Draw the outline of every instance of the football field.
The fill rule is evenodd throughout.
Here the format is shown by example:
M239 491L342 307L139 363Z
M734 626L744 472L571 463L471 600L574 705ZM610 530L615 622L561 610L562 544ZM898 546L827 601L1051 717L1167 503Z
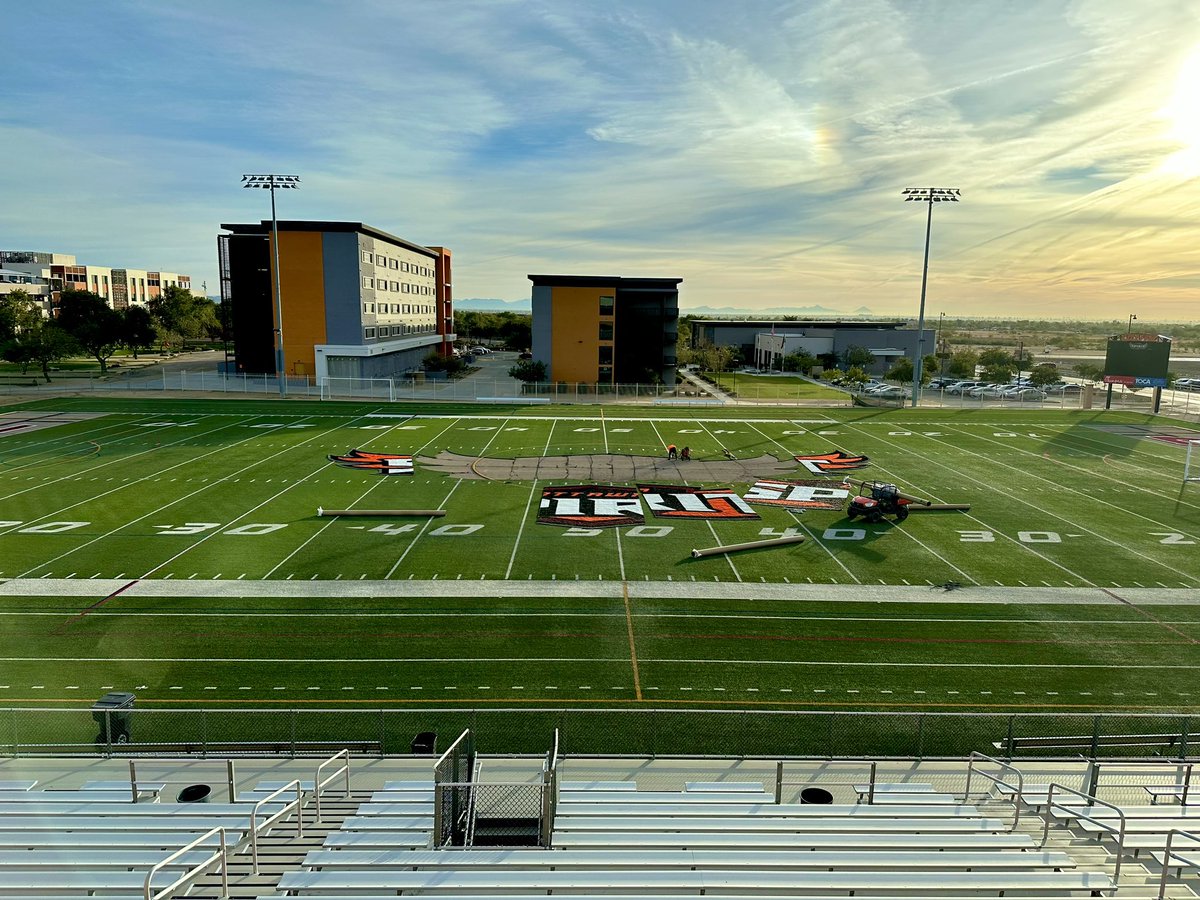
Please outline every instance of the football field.
M136 691L140 705L393 705L576 704L788 708L1174 711L1192 709L1200 695L1200 486L1182 484L1187 424L1132 414L1007 410L600 407L460 407L255 401L107 400L84 398L6 407L0 426L0 705L80 704L109 689ZM754 502L759 478L854 491L846 479L881 479L935 503L970 504L967 511L917 511L902 523L849 520L844 509L797 508ZM587 497L627 498L608 508L637 513L611 528L554 488L588 487ZM691 550L798 535L803 543L695 559ZM414 461L381 471L329 459L352 451ZM318 510L438 510L445 516L317 516ZM815 471L795 457L865 458L852 470ZM737 496L735 514L708 516L706 504L729 511L721 491ZM669 444L690 448L692 461L666 461Z

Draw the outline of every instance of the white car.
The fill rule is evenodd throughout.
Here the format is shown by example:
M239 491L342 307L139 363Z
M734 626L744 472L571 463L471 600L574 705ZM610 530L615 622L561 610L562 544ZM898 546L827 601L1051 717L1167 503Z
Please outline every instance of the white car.
M488 348L481 346L477 346L471 348L469 352L475 355L488 355L492 352Z

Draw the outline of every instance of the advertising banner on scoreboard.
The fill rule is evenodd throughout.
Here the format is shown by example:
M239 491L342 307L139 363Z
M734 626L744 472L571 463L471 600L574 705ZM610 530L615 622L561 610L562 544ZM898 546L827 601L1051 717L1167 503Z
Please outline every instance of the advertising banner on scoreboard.
M637 485L651 513L659 518L740 520L756 520L761 518L736 492L729 488L690 487L675 485Z
M578 485L574 486L552 486L543 488L537 522L543 524L569 527L590 528L642 525L645 521L638 489L634 487L599 485Z
M849 489L841 485L832 485L828 481L814 480L779 480L763 479L756 482L743 498L750 503L799 510L843 510L850 493Z

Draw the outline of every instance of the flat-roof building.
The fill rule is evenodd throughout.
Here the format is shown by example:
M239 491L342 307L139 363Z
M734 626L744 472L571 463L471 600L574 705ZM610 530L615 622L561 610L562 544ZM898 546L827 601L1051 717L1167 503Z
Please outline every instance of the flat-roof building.
M451 294L450 251L420 245L357 222L279 221L279 278L282 301L283 349L287 375L319 380L323 378L386 378L417 370L430 351L449 355L454 338ZM274 257L271 251L271 220L256 224L223 224L218 240L222 303L231 303L236 370L249 374L276 374L276 347Z
M528 275L532 283L532 356L545 364L550 381L594 384L675 383L678 330L678 287L683 278L631 278L610 276Z

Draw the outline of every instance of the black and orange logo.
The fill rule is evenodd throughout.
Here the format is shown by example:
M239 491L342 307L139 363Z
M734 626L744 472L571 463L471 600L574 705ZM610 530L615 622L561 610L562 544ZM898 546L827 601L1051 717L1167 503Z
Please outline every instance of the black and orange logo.
M795 456L794 459L810 471L817 474L838 474L844 472L863 468L869 465L869 457L851 455L839 450L824 454Z
M376 471L383 475L414 475L414 468L412 456L392 453L375 453L353 449L342 455L328 455L329 460L343 467Z
M638 490L632 487L593 485L577 485L573 486L551 486L543 489L537 521L542 524L587 528L642 525L645 521Z

